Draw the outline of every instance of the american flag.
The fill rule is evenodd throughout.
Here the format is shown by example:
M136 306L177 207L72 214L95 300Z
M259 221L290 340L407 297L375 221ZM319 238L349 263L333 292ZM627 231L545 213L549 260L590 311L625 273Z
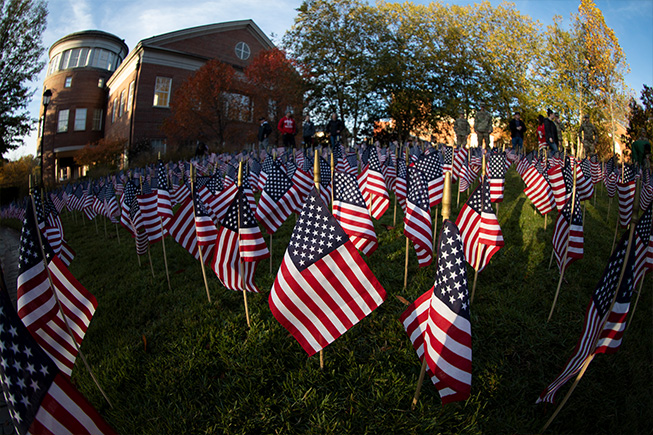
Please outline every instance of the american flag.
M167 177L167 173L163 162L159 159L157 163L156 178L153 182L153 189L156 193L157 203L157 215L161 218L163 227L167 226L168 222L173 216L171 200Z
M563 175L563 169L560 165L556 165L551 167L548 171L548 176L552 193L555 200L556 208L560 211L564 206L567 202L567 193L565 179Z
M442 199L444 180L442 167L440 159L441 157L439 153L432 153L423 156L415 165L416 167L422 174L427 183L428 197L430 207L434 207L440 203Z
M260 174L261 169L261 165L258 159L252 158L249 163L250 167L249 175L250 179L249 180L253 190L258 190L258 181Z
M635 257L634 272L635 282L638 283L653 267L653 241L651 237L652 205L649 204L644 213L640 218L635 228L634 236L635 252Z
M293 185L287 175L283 171L279 162L275 161L270 165L264 186L259 201L255 216L263 225L269 234L274 234L290 215L297 206L292 200L291 191Z
M141 225L140 216L140 211L136 197L138 192L138 188L133 180L128 180L126 183L120 203L121 203L121 214L120 223L134 238Z
M84 198L82 206L82 210L85 216L90 220L94 219L96 215L93 209L93 205L95 201L96 196L96 192L91 182L89 182L87 188L85 192Z
M619 222L622 227L627 227L630 222L632 216L636 185L635 175L633 169L630 165L625 164L623 168L623 178L617 182L617 186L619 209Z
M489 186L487 182L483 182L476 188L459 213L456 223L464 243L466 260L474 269L480 272L486 267L492 257L504 244L502 233L497 219L491 205L489 194Z
M576 196L573 214L573 220L571 216L571 207L572 203L571 198L565 205L559 215L555 226L552 243L558 267L561 274L574 261L583 257L584 239L582 213L580 205L580 200Z
M63 226L56 208L47 196L44 205L44 209L46 224L42 232L56 255L57 255L66 266L70 265L76 254L74 250L68 245L64 238L64 231Z
M423 176L418 169L411 165L407 171L407 188L408 192L406 200L406 213L404 219L404 233L407 238L413 242L420 267L428 266L432 260L432 239L433 235L432 231L428 192L427 186Z
M187 198L177 210L170 222L168 230L172 238L196 259L200 260L193 210L193 198ZM204 264L208 264L214 253L214 245L208 245L206 249L202 248L202 252ZM137 239L137 248L138 242L142 243L142 239ZM147 246L142 253L145 253ZM145 245L147 242L145 235Z
M604 176L602 165L598 160L598 155L594 155L590 157L590 171L593 184L596 184L603 180Z
M497 153L493 152L489 154L489 160L487 166L491 202L502 202L504 194L505 175L506 169L505 165L506 161L505 153Z
M104 211L106 216L109 217L112 223L117 223L120 212L118 204L116 200L116 191L115 191L112 183L107 183L105 192L104 201Z
M442 172L452 172L453 166L453 158L454 148L449 146L444 146L442 150Z
M207 246L214 246L216 241L218 231L211 217L209 212L206 208L197 194L193 194L194 206L194 218L197 241L198 244L203 248ZM195 190L197 190L197 186L195 186Z
M45 239L42 242L54 290L50 284L44 264L37 233L38 229L34 218L32 205L28 202L21 235L19 257L18 298L17 305L20 318L39 344L54 361L62 372L68 376L71 374L78 351L73 339L80 346L97 305L96 298L82 286L54 253ZM55 291L65 313L67 323L64 319L55 298ZM74 337L69 334L66 323L70 326Z
M314 182L310 173L299 167L297 167L293 174L291 181L293 185L291 192L293 199L292 203L296 205L292 212L299 214L303 206L308 195L313 188Z
M35 433L59 434L68 433L115 434L112 429L60 371L52 360L35 341L18 317L6 292L0 290L0 371L4 395L11 420L18 434Z
M273 159L271 155L267 155L261 166L257 186L258 190L263 190L265 183L271 167L273 164ZM238 181L235 179L234 177L234 181Z
M331 204L331 166L324 158L320 156L319 158L320 180L320 190L319 192L322 199L326 204Z
M163 236L163 226L160 218L157 212L157 192L152 191L148 183L144 182L142 185L142 194L137 195L137 200L140 211L142 223L148 236L149 243L152 244L161 240Z
M619 178L619 176L617 172L611 172L605 177L604 182L609 199L614 197L617 190L617 182Z
M394 190L395 195L397 200L400 204L401 208L405 211L406 200L407 192L407 175L406 162L404 158L397 159L397 175L395 179Z
M347 172L353 175L358 175L358 157L356 153L354 152L350 152L345 156L345 160L347 161L349 167L348 168L346 172Z
M535 167L531 165L524 171L523 179L527 187L523 191L541 214L544 215L550 212L553 208L554 198L549 184L545 178L539 173Z
M310 356L325 347L370 313L384 301L386 293L345 233L314 189L310 194L292 233L289 245L270 293L269 304L274 316L295 338Z
M376 147L372 147L367 149L369 150L369 159L366 166L359 176L359 184L369 210L374 219L380 219L389 207L389 197L381 170Z
M211 267L226 288L235 291L261 292L253 281L257 262L266 258L270 255L253 213L251 212L243 186L240 187L221 222L221 226L218 232L215 254Z
M461 172L463 165L467 165L468 160L468 156L467 149L462 147L455 149L454 154L454 158L452 172L452 181L456 181L461 176Z
M188 182L182 182L177 188L173 190L171 198L171 202L175 204L180 204L182 203L191 196L190 188Z
M653 185L651 185L651 181L652 181L649 169L645 169L642 174L642 180L640 192L640 210L647 210L648 206L653 200Z
M577 344L573 354L560 374L541 394L536 403L544 402L553 403L556 393L565 383L579 372L588 357L601 353L615 353L620 346L635 281L633 274L634 255L633 250L628 244L628 233L625 233L610 258L603 275L597 286L587 309L582 334ZM631 250L621 285L617 288L626 253L627 248ZM616 291L618 292L614 306L609 310Z
M577 173L577 184L576 188L578 197L581 202L591 199L594 194L594 187L591 180L590 171L589 161L586 159L582 161L581 160L580 164L576 163Z
M516 170L522 177L527 169L531 166L533 158L533 152L531 152L520 159L517 165Z
M373 223L360 190L355 176L345 173L336 173L334 176L334 190L333 213L334 218L338 221L356 248L366 255L371 255L378 248L378 243Z
M477 177L472 173L469 167L469 163L465 160L461 165L459 172L459 180L458 189L460 193L468 189L472 185L473 179Z
M471 391L472 350L468 287L462 241L457 227L449 220L444 222L438 246L438 262L434 286L414 302L402 315L400 319L420 359L426 358L428 373L439 392L443 404L467 399Z

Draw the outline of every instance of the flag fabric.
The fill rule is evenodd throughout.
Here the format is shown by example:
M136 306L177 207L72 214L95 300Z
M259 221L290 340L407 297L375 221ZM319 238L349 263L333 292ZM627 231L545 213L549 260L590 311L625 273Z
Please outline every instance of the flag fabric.
M487 173L490 189L490 198L491 202L502 202L504 194L505 175L506 169L506 160L505 153L497 153L493 152L489 154L489 160L487 164Z
M530 165L524 172L523 179L527 187L523 190L527 197L531 200L533 204L542 215L549 213L553 209L554 198L549 184L545 178L538 172L534 165Z
M143 182L142 187L142 193L136 196L141 215L142 224L148 236L149 243L152 244L160 241L163 237L163 233L164 229L162 221L158 213L158 200L156 191L153 192L148 182Z
M400 319L421 361L426 358L428 373L439 392L443 404L467 399L471 391L472 350L468 287L462 241L458 229L452 222L446 220L440 235L435 283L433 287L414 302L402 315Z
M6 292L0 290L0 356L1 360L0 371L4 395L11 420L18 434L62 434L66 433L99 435L115 433L96 411L71 383L47 354L35 341L19 318Z
M140 211L136 197L138 192L138 188L133 180L128 180L124 188L123 194L121 198L121 213L120 224L135 238L141 224L140 219Z
M379 220L389 207L389 197L381 170L378 158L378 153L376 147L369 148L369 157L368 162L364 169L359 176L359 184L362 184L361 189L371 215L375 219Z
M623 170L623 175L622 180L616 182L616 187L618 195L619 213L619 222L622 227L627 227L629 224L632 216L636 186L636 182L634 173L630 165L625 164Z
M431 222L428 191L426 183L422 174L418 169L411 165L407 171L407 188L408 192L406 200L406 210L404 218L404 234L408 239L412 241L417 255L419 267L424 267L429 265L432 260L432 240L433 236Z
M184 201L191 196L190 188L187 182L180 184L177 188L173 190L171 198L171 202L176 205L176 204L180 204Z
M449 146L444 146L441 151L442 155L442 172L452 172L453 168L453 158L454 148Z
M404 158L397 159L397 175L395 179L394 187L394 191L396 198L400 205L405 212L405 206L407 191L407 177L406 162Z
M336 220L330 213L314 188L309 195L292 233L290 241L269 296L269 305L274 316L293 336L310 356L321 350L378 307L385 299L385 291Z
M196 259L200 259L195 221L193 211L193 198L187 198L179 207L170 222L168 230L172 238ZM202 249L202 256L205 264L209 264L209 260L213 258L214 244ZM137 241L137 252L139 245L143 248L142 252L146 254L147 246L147 237L144 232L139 234Z
M633 274L634 254L632 248L628 244L628 232L624 234L612 255L597 286L586 311L582 334L571 357L560 374L541 394L536 403L544 402L553 403L558 389L579 372L588 357L602 353L615 353L620 346L635 281ZM627 249L631 250L621 285L617 288ZM617 291L615 304L610 311L611 304L615 296Z
M571 212L572 200L569 200L558 216L554 231L552 244L559 270L561 275L573 261L583 258L584 252L584 239L582 213L579 198L575 196L575 201L572 220Z
M453 165L452 170L452 180L454 182L460 178L463 165L467 165L468 160L468 156L467 149L463 147L455 149Z
M335 173L334 178L334 190L333 213L334 218L338 221L356 248L366 255L371 255L378 248L378 243L373 223L359 187L355 176L347 173Z
M444 181L443 172L439 153L432 153L423 156L415 165L417 169L421 172L428 185L428 197L430 207L434 207L441 202L443 193Z
M486 267L492 257L504 244L502 233L497 219L490 202L488 182L484 181L478 186L464 205L459 214L456 223L464 244L466 261L479 273Z
M638 283L653 267L653 245L651 224L652 220L652 206L650 203L640 218L635 228L634 236L635 252L634 272L635 282Z
M255 216L263 225L269 234L275 233L278 229L292 213L298 204L292 202L293 197L289 194L293 185L291 181L281 168L279 161L275 161L269 166L265 184L262 190Z
M173 214L171 200L171 196L168 185L167 174L165 167L162 161L159 159L157 163L156 177L156 181L153 185L153 189L156 193L157 203L157 214L162 220L164 228L167 226L168 221L172 218Z
M551 167L548 171L548 176L552 193L555 200L555 204L558 211L562 210L567 202L568 197L566 188L565 179L563 175L563 169L560 165L556 165Z
M210 246L214 246L216 241L218 231L208 211L196 193L193 196L194 208L194 219L197 244L203 248ZM197 190L196 185L194 190Z
M21 235L19 259L19 273L17 289L18 301L18 314L34 338L65 375L70 376L78 352L77 348L81 343L97 306L96 298L82 286L53 252L46 240L41 240L52 282L51 286L44 264L37 233L38 229L33 214L32 203L28 202ZM55 291L66 317L64 318L55 299ZM66 323L70 326L73 337L69 334Z
M598 156L594 155L590 157L590 172L593 184L597 184L604 179L604 175L602 165L598 160Z
M576 162L577 174L576 191L580 201L585 201L590 199L594 194L594 186L592 183L590 172L591 170L590 165L588 159L583 159L580 163Z
M235 291L261 292L254 282L254 275L257 262L270 256L253 213L251 211L243 186L240 187L221 222L221 226L218 232L214 258L211 264L213 270L226 288Z

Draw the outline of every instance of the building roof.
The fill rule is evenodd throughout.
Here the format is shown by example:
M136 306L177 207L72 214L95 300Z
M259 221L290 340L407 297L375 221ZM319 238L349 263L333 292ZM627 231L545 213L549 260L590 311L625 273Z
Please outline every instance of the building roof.
M52 50L59 45L68 41L72 41L80 39L101 39L108 40L114 43L124 50L125 54L129 52L128 47L123 39L113 34L99 30L85 30L82 31L71 33L61 38L52 44L48 52L50 59Z
M189 28L171 32L151 37L140 41L143 46L156 46L178 41L194 37L217 33L227 31L242 29L249 27L262 45L270 49L275 47L271 40L263 32L251 19L217 23Z

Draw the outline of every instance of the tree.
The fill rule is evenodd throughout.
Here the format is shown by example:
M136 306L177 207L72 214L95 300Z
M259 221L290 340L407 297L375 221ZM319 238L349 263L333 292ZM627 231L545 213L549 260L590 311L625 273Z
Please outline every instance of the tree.
M625 138L622 134L622 141L631 143L639 137L641 131L644 130L648 139L653 139L653 88L644 85L640 95L641 104L632 97L629 106L627 134Z
M118 169L120 162L122 153L127 142L127 139L108 139L104 138L94 143L88 144L75 155L75 162L81 166L102 166L114 170Z
M32 129L34 122L30 119L27 108L34 91L29 89L28 83L36 78L43 67L43 63L39 60L45 49L42 45L42 34L46 26L47 9L45 3L39 0L0 0L0 156L6 152L22 145L24 136Z
M298 10L298 14L292 27L284 36L283 41L284 45L305 71L308 88L306 99L309 110L326 120L330 113L335 113L346 122L353 126L352 136L356 137L361 125L367 121L366 115L376 103L369 73L373 59L375 34L372 30L377 23L359 0L304 0Z
M31 174L34 178L38 170L39 162L40 160L31 155L24 156L15 161L6 161L0 160L0 188L8 188L10 187L17 188L16 198L20 198L28 193L29 177Z
M256 118L267 117L271 122L275 123L284 116L285 112L290 109L292 112L301 114L303 104L304 84L297 65L292 60L288 58L285 52L277 48L261 51L250 63L245 70L245 75L249 81L248 93L254 96L254 107L258 107ZM298 125L302 122L297 119Z
M182 84L174 94L171 103L171 116L163 123L163 128L167 136L178 143L193 143L198 140L208 143L217 143L220 147L226 142L228 126L229 112L236 118L241 103L231 96L234 82L234 69L230 66L212 58Z

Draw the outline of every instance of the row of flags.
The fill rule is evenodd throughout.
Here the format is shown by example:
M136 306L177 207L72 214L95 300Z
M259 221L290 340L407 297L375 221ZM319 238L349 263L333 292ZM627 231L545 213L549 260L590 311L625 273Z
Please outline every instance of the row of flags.
M213 167L223 169L199 177L191 186L180 181L174 189L169 165L158 162L154 171L145 170L124 178L119 189L117 178L67 187L71 194L50 193L43 202L43 226L35 223L28 203L21 239L21 273L19 279L19 314L32 336L64 376L70 375L79 345L98 303L73 277L46 237L43 244L54 289L61 299L54 304L42 260L34 248L36 230L45 235L48 218L65 208L82 211L89 220L100 214L123 225L136 240L137 253L169 234L192 255L210 266L227 289L238 291L259 291L253 279L256 262L269 256L258 222L272 235L292 212L299 215L268 301L273 315L290 332L310 356L322 349L384 302L386 293L357 250L371 256L378 244L371 218L379 218L389 209L389 191L394 190L404 210L404 234L414 243L420 267L437 261L435 286L411 305L401 319L420 358L425 359L429 375L441 394L443 403L468 398L471 387L471 332L465 260L480 273L504 243L499 224L490 202L502 202L504 173L512 160L507 153L487 153L487 175L469 197L455 222L444 222L436 254L432 252L431 209L441 202L444 171L452 171L461 183L469 176L462 170L472 162L471 149L463 161L461 151L431 149L407 160L371 147L361 152L358 161L365 164L358 173L341 149L332 184L330 166L320 157L320 189L314 189L309 157L285 159L267 155L255 178L256 164L246 165L242 185L238 185L234 164L214 159ZM559 214L553 244L558 258L564 245L569 258L582 258L582 216L579 222L581 194L571 203L573 174L593 183L595 171L582 172L581 163L563 157L544 161L529 155L516 162L531 195L548 199L549 210L558 205L554 198L565 198ZM634 249L621 301L608 313L605 301L615 285L614 272L626 254L611 260L598 289L595 318L625 315L632 287L651 266L650 201L647 213L637 226ZM587 337L607 335L613 343L624 328L609 321L611 332L591 321L597 331ZM182 179L190 176L190 163L176 165ZM611 171L600 171L599 181L611 179L618 169L614 164ZM552 402L555 391L550 386L540 399ZM624 168L616 177L626 184L632 178ZM206 174L212 164L191 163ZM255 203L252 185L261 191L261 199ZM117 190L121 192L120 206L114 202ZM605 349L616 349L618 344L605 344ZM569 265L570 260L559 258L559 264ZM563 372L567 380L574 367ZM326 205L332 202L333 215ZM173 214L173 204L180 204Z

